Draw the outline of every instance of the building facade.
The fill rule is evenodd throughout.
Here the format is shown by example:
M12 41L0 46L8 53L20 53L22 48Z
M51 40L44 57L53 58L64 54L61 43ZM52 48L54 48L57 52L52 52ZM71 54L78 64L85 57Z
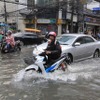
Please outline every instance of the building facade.
M94 35L98 33L99 32L100 34L100 11L99 13L100 10L96 12L93 10L95 8L91 8L93 9L90 11L89 10L85 11L84 15L85 29L87 31L91 31ZM100 2L99 0L94 0L97 1L99 4Z
M43 30L43 32L50 31L52 30L57 31L58 26L61 25L62 27L62 33L65 33L67 29L71 32L72 29L74 33L75 33L79 31L79 32L83 32L84 30L84 6L87 1L87 0L84 1L86 2L82 2L85 0L59 0L60 1L56 0L37 0L37 2L33 2L32 6L33 4L32 10L37 9L37 12L34 12L34 10L32 15L30 15L26 16L26 22L27 20L26 27L33 27L33 29L36 25L39 29ZM30 0L28 0L29 3L27 4L31 4L32 1ZM63 11L58 11L61 9Z
M0 23L5 23L10 27L8 28L15 31L19 30L23 30L25 27L24 28L23 18L19 13L19 9L23 9L21 8L23 7L16 3L16 1L16 0L9 0L9 2L7 2L6 0L5 5L4 7L4 2L2 1L0 1ZM17 2L21 2L19 1L17 1ZM5 10L6 8L6 12Z
M38 0L35 2L31 2L32 0L28 0L28 4L31 5L29 4L33 5L31 9L33 9L34 10L34 9L38 11L34 11L33 12L31 16L31 14L26 16L26 27L38 28L38 29L42 30L43 34L44 33L48 32L52 30L55 31L57 31L57 27L56 23L57 13L59 11L56 11L55 6L55 0ZM34 1L36 0L33 0Z
M76 25L77 21L77 15L78 14L74 13L76 11L73 11L73 19L71 19L71 7L70 5L74 3L69 1L72 1L70 0L58 0L60 1L56 0L37 0L37 2L32 2L35 3L31 5L34 5L32 9L35 8L33 9L37 9L37 10L36 14L33 10L33 18L32 20L31 15L26 16L26 27L35 27L35 23L37 27L37 28L42 30L44 33L47 32L52 31L56 31L57 33L59 25L61 27L61 31L63 31L60 33L65 33L67 29L70 30L71 30L71 20L73 20L73 25L74 29L73 27L74 32L77 32L76 28L77 24ZM31 2L31 0L28 0L28 4L32 3Z

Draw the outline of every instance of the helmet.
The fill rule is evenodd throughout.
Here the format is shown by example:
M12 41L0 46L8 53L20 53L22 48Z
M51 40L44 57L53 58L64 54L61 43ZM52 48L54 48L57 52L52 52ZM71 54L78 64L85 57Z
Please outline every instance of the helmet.
M53 36L56 37L56 33L54 32L49 32L49 36Z
M12 34L12 31L10 30L7 31L8 34Z

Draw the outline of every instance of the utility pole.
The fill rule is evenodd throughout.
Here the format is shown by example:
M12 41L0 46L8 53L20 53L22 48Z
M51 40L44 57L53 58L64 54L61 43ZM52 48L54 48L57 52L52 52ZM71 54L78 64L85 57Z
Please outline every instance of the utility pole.
M80 11L80 5L79 0L77 0L77 4L76 2L77 6L77 33L79 33L79 23L80 19L78 18L80 18L79 15L80 17L79 11L80 13L79 9Z
M84 12L86 8L84 7L87 7L87 1L89 0L81 0L82 10L82 19L83 17L82 26L83 24L82 32L84 33L86 29L85 24L85 20L84 22L85 16Z
M75 1L76 0L72 0L71 4L72 2L72 6L71 19L71 25L70 32L73 33L73 22L74 10L75 6L74 8L75 4L74 5Z
M62 9L59 9L58 16L58 36L60 36L62 32Z
M4 8L5 16L4 14L5 18L5 25L7 22L7 13L6 8L6 4L5 0L4 1Z
M35 6L35 10L34 8L35 16L35 26L34 26L36 30L37 28L37 16L36 15L37 11L37 7L36 4L37 6L37 1L35 0L35 4L34 2Z
M18 32L18 20L19 22L18 15L18 10L17 12L19 4L19 0L14 0L17 2L16 9L17 13L16 11L16 28Z
M4 11L5 15L4 13L5 23L5 30L4 34L6 35L6 31L7 27L6 28L7 22L7 13L6 8L6 4L5 0L4 1Z
M60 3L64 0L59 0L59 5L58 18L58 36L60 36L62 32L62 10L60 6L62 5Z

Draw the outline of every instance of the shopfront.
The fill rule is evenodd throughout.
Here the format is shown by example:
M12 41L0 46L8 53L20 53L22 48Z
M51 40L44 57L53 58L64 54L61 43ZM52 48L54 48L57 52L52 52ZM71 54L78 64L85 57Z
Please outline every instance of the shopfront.
M37 19L37 28L41 30L43 34L45 34L51 31L53 31L57 32L57 30L56 19Z
M90 31L94 34L98 33L99 31L100 33L100 18L96 17L85 16L85 27L86 31Z
M35 20L34 19L29 21L25 20L26 26L26 28L36 28L40 30L41 30L42 34L45 34L51 31L56 31L54 32L58 33L58 20L54 19L56 18L47 19L43 18L39 18ZM66 30L66 20L62 20L61 25L62 23L62 34L64 32L65 34Z

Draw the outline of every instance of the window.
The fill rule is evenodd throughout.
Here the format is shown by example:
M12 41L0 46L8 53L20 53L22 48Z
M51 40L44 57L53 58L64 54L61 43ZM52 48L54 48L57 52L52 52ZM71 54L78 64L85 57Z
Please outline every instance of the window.
M75 43L78 42L81 44L84 44L85 42L83 37L79 38L78 38Z
M78 42L81 44L90 43L95 41L90 37L82 37L80 38L79 38L75 41Z
M25 34L25 36L35 36L37 35L31 34Z
M85 37L84 40L85 38L85 43L90 43L95 41L90 37Z
M25 34L24 37L29 38L37 38L38 36L34 34Z
M75 37L75 36L63 36L57 40L60 42L58 43L63 44L69 45L74 41Z

